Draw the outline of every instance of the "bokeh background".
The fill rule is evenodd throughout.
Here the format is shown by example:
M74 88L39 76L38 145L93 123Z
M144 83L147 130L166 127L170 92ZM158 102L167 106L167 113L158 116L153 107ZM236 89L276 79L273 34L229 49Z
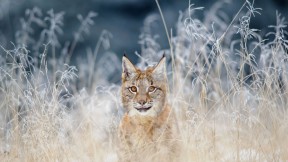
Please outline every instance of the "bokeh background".
M42 10L43 15L52 8L55 13L64 12L64 31L59 38L61 46L64 46L65 42L71 42L73 39L73 34L80 25L77 15L80 14L86 16L90 10L99 14L94 18L95 24L91 27L89 35L85 36L84 41L79 42L72 59L72 64L78 56L85 57L87 47L95 48L94 47L102 31L105 30L109 31L112 35L109 49L104 49L116 53L119 58L125 53L135 62L138 57L133 53L137 52L140 53L139 36L141 32L145 18L152 15L158 16L158 20L152 25L153 33L159 35L157 40L163 49L169 48L167 39L165 35L163 24L155 1L151 0L78 0L51 0L47 1L41 0L0 0L0 44L4 47L8 48L13 45L9 42L15 42L15 33L21 27L20 19L24 17L26 9L31 9L37 7ZM254 6L262 8L261 15L259 15L251 21L251 28L260 29L262 33L267 33L268 25L275 24L276 18L276 10L285 17L288 17L288 0L256 0ZM189 0L159 0L169 29L174 29L177 20L179 16L179 12L186 10L189 4ZM223 6L223 12L228 13L228 22L230 22L244 2L244 0L228 0L227 7ZM190 0L190 3L195 5L195 7L205 7L204 12L197 12L200 20L204 13L217 1L205 0ZM104 54L101 48L98 59ZM34 32L35 38L40 30Z

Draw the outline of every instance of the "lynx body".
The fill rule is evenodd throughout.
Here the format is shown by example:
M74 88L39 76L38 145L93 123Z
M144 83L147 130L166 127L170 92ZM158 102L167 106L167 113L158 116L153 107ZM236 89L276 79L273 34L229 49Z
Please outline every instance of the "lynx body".
M150 67L143 71L137 68L123 55L122 66L123 69L122 74L122 101L125 112L119 127L120 150L120 158L123 161L159 161L159 158L166 159L175 152L175 146L173 134L176 128L173 114L167 100L168 83L166 73L165 59L164 55L156 66Z

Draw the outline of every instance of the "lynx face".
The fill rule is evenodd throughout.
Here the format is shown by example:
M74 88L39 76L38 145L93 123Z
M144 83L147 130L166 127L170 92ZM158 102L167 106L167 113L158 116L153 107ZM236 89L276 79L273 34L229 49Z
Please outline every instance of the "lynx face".
M164 56L157 65L153 67L150 67L143 71L137 68L123 55L122 64L123 69L122 74L122 98L123 106L130 116L136 115L157 116L161 112L163 107L166 103L167 80L166 73L165 60Z

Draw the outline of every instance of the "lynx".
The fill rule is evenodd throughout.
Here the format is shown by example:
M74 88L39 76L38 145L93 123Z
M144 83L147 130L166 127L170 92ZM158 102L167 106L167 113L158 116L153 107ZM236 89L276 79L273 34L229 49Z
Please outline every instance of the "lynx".
M125 112L119 127L120 151L120 161L160 161L161 158L166 161L168 160L172 161L170 157L172 157L175 151L175 137L172 135L176 132L175 119L167 100L168 83L167 81L165 61L166 59L164 55L156 66L149 67L145 70L141 70L134 66L124 54L122 61L122 98L123 107Z

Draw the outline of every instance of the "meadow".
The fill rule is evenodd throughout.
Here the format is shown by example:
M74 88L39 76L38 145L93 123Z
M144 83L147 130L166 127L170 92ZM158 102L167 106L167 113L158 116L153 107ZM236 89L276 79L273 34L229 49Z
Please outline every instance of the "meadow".
M139 57L138 66L143 68L147 65L155 64L165 52L167 59L167 71L170 87L169 101L177 118L181 148L179 161L280 161L288 161L288 97L287 93L288 73L288 57L287 22L281 14L275 11L275 23L267 27L272 31L261 35L258 29L250 28L250 22L261 15L261 9L254 6L253 1L247 0L231 20L221 9L224 4L229 6L226 1L220 1L214 4L209 10L190 4L185 11L180 12L175 30L170 30L165 24L165 18L158 3L160 16L151 15L147 17L143 23L143 29L138 41L142 50L135 54ZM73 34L73 38L69 43L61 44L59 38L64 31L63 22L65 18L63 12L43 11L39 8L27 9L24 16L19 20L21 27L15 34L15 41L7 47L0 46L0 161L105 161L110 162L118 160L117 151L117 128L123 112L121 102L120 90L121 82L115 82L115 74L120 77L122 54L107 52L102 57L98 57L100 49L109 49L110 44L109 39L113 39L108 31L104 29L95 46L87 49L86 57L72 64L70 59L74 57L78 42L83 42L89 36L89 32L95 23L96 13L90 12L84 16L78 15L79 27ZM151 29L151 24L158 20L162 20L167 38L159 38ZM170 49L164 49L158 44L158 39L167 39ZM195 13L206 11L202 19L198 18Z

